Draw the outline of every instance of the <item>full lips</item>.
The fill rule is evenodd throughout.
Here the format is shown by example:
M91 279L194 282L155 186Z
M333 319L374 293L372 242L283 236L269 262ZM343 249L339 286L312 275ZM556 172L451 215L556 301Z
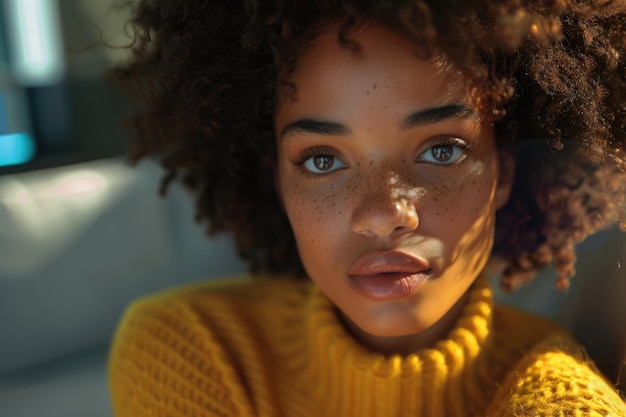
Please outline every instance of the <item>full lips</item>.
M400 251L388 251L386 252L372 252L358 259L350 268L347 275L354 288L364 296L379 300L384 300L409 296L423 286L432 275L432 271L426 262Z
M369 298L380 300L385 300L406 297L414 293L427 282L431 275L429 270L421 272L413 273L402 272L370 274L364 275L349 275L349 278L354 288L361 294Z

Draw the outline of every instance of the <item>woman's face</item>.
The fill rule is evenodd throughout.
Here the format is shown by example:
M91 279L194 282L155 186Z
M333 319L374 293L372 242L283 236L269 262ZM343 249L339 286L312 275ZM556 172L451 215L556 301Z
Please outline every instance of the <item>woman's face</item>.
M282 98L275 115L278 151L277 187L295 235L301 259L309 276L341 312L349 326L365 340L418 335L439 322L462 304L463 295L484 267L492 248L495 212L508 198L510 181L499 181L499 167L493 127L483 122L469 105L470 91L464 77L440 63L417 59L410 41L386 28L371 25L355 31L351 36L362 48L358 54L342 48L338 42L336 27L330 26L317 37L300 61L292 80L297 88L296 96Z

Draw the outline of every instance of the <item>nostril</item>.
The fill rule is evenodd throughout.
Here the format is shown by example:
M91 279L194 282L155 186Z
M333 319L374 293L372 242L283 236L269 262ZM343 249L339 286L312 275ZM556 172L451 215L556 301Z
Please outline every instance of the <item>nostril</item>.
M379 203L377 204L371 200L363 203L360 208L355 211L353 219L353 231L364 236L377 237L397 236L411 232L417 228L419 224L419 220L415 206L412 202L405 199L393 201L388 200L383 204Z
M414 230L418 227L419 223L419 219L416 212L414 208L410 208L399 214L400 221L398 225L394 228L394 233L398 233L407 232Z

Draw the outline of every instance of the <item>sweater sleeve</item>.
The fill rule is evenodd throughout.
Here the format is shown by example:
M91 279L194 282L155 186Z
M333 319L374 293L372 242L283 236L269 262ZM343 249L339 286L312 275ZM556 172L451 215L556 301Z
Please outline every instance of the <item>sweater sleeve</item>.
M615 390L600 374L586 357L583 351L569 336L562 334L554 334L539 342L518 364L506 377L491 405L488 417L555 416L626 417L626 403Z
M179 301L157 300L138 301L127 310L117 330L109 356L109 383L115 417L179 417L196 416L200 417L253 416L243 389L224 351L216 340L215 336L190 307Z

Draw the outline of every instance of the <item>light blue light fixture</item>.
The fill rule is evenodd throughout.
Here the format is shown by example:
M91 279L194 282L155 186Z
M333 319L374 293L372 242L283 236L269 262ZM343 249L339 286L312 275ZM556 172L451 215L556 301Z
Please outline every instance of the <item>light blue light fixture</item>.
M16 165L25 163L33 159L35 152L35 148L33 139L28 133L14 133L10 134L0 135L0 167L5 166Z
M27 133L21 132L14 133L10 131L7 109L3 92L0 89L0 167L21 164L28 162L33 159L35 152L35 143L31 135Z

